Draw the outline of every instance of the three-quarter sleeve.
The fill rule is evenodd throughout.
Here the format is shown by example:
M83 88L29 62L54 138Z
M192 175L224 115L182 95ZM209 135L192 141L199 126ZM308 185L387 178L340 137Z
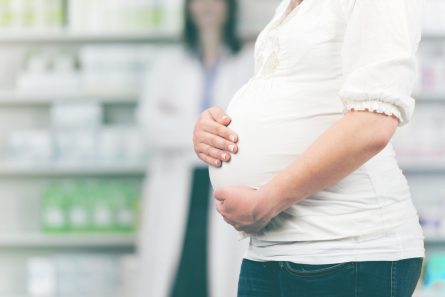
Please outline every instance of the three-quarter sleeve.
M414 87L417 74L417 68L416 53L421 35L421 0L343 0L347 24L342 51L342 63L344 80L339 92L339 96L344 106L343 113L352 110L367 110L396 116L400 120L399 127L407 124L411 119L415 105L415 100L411 96Z

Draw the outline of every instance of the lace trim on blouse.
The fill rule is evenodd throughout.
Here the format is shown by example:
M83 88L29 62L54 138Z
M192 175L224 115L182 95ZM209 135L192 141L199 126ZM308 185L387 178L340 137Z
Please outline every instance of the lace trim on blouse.
M277 69L279 62L278 54L280 50L280 44L278 35L278 31L276 28L272 30L263 31L264 34L258 41L257 53L255 61L255 76L266 76L271 74Z
M388 115L389 116L393 115L397 117L400 121L399 125L403 123L404 121L400 112L397 107L390 103L385 102L374 99L375 100L361 101L345 101L343 112L344 113L353 109L356 110L362 110L360 111L366 110L379 113Z
M279 36L281 26L282 26L289 22L299 9L300 3L297 7L292 10L286 17L284 15L274 22L269 26L265 28L261 35L259 36L256 50L255 61L255 76L260 77L264 77L269 75L273 73L277 68L279 64L280 41Z

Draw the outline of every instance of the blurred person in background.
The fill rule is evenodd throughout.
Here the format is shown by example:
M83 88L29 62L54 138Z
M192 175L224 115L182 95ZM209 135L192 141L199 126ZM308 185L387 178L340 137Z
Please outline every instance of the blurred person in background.
M211 106L225 107L235 92L253 74L253 49L248 45L243 46L237 34L237 0L186 0L185 5L184 47L162 53L146 79L141 101L138 107L137 118L144 131L150 158L144 190L141 227L139 237L140 272L139 296L150 297L207 297L236 297L237 283L241 261L248 242L239 240L237 233L217 214L211 192L208 169L195 155L191 136L196 117Z

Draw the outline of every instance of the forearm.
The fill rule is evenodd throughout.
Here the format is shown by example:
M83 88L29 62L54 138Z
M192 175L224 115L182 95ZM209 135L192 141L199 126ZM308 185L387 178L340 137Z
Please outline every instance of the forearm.
M364 111L354 111L346 114L343 118L336 122L324 132L320 136L300 157L263 187L262 190L266 192L267 201L263 203L274 216L302 200L334 184L350 174L361 166L383 149L389 142L397 127L398 122L395 117Z

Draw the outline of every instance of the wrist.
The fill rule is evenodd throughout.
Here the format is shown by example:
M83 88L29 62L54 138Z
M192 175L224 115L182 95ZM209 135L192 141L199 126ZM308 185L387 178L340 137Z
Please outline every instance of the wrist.
M294 185L296 183L284 178L277 176L260 189L264 192L264 196L268 197L268 200L270 204L271 210L275 216L291 207L293 205L299 200L300 195L293 189L289 188L290 184Z
M258 190L260 195L259 202L259 215L265 217L272 218L276 216L284 210L280 206L281 197L280 189L273 184L269 182Z

